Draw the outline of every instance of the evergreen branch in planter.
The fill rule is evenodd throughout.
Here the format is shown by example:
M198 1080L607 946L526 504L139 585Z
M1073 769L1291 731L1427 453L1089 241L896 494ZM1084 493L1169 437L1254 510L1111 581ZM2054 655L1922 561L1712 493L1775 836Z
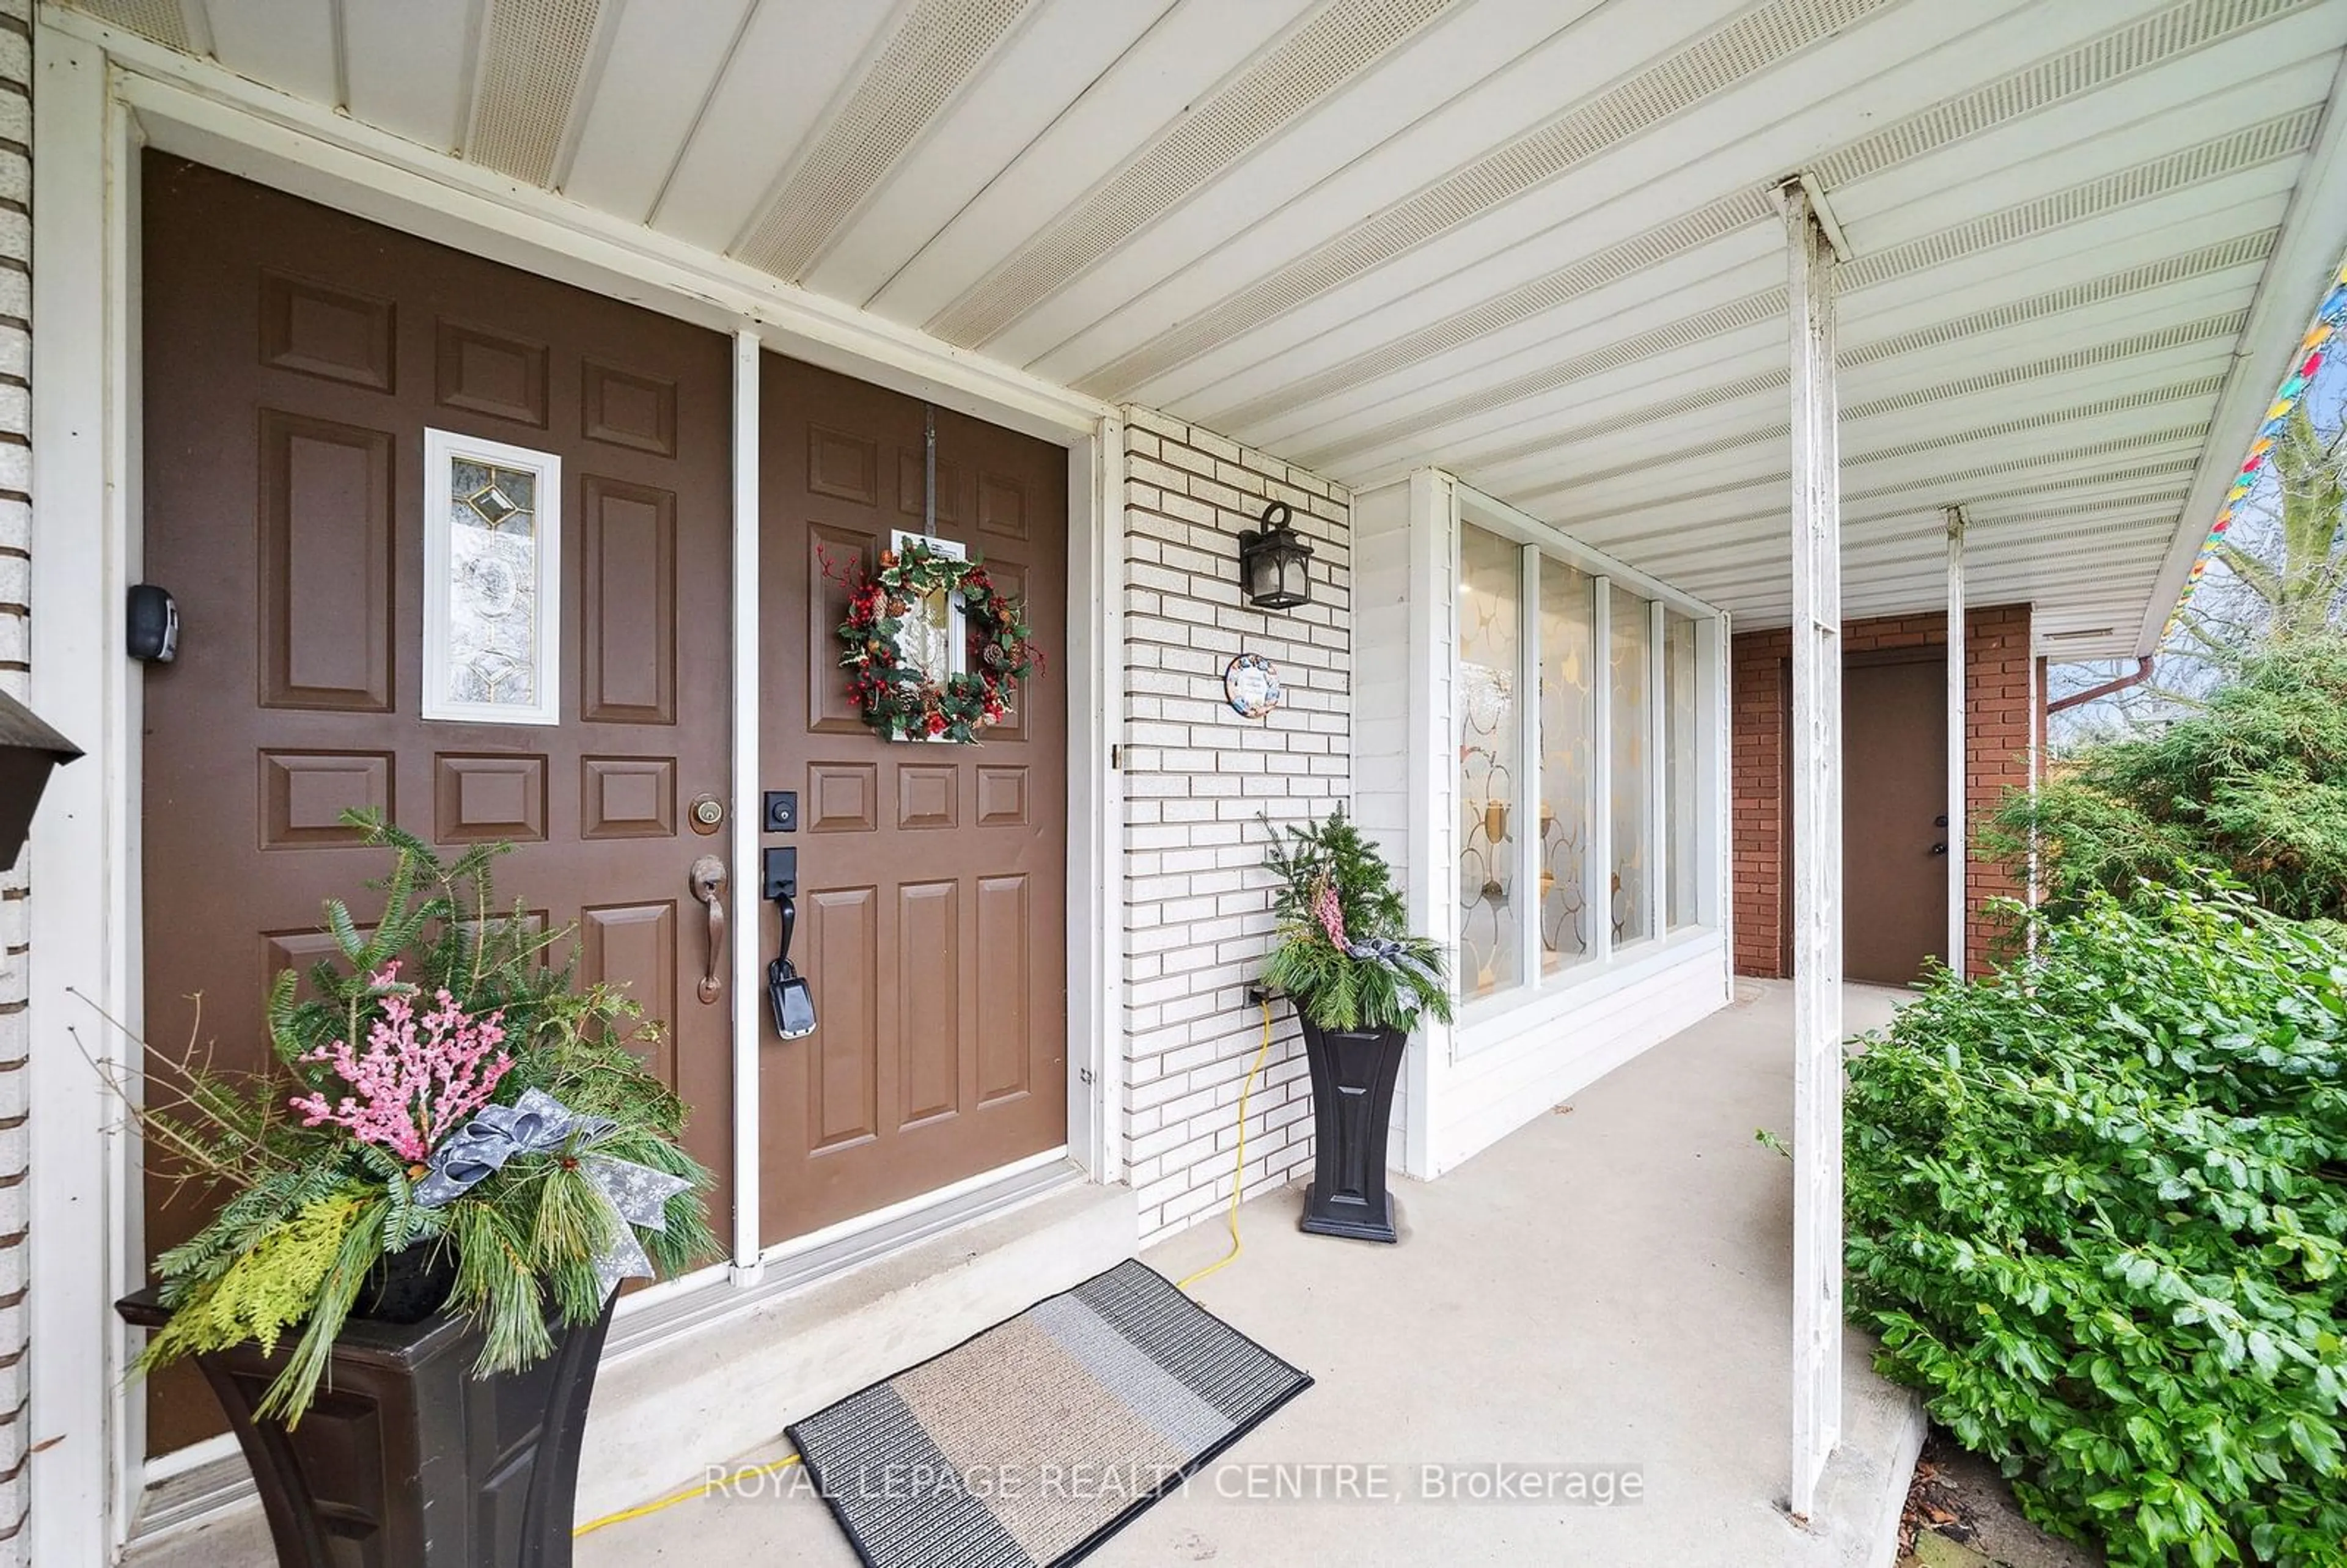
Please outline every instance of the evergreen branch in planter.
M161 1302L173 1315L147 1342L139 1371L255 1340L267 1352L290 1334L294 1347L260 1409L292 1426L311 1405L343 1327L405 1276L418 1300L401 1321L443 1310L470 1318L484 1337L477 1376L519 1370L551 1352L553 1325L586 1326L601 1317L615 1276L611 1255L641 1254L657 1276L675 1275L719 1250L704 1212L712 1175L680 1147L686 1111L630 1049L650 1034L634 1002L605 986L579 987L564 931L535 930L525 904L497 905L490 869L506 845L477 845L445 864L425 842L369 813L343 817L392 856L381 917L364 929L340 899L323 911L336 955L312 968L307 999L289 969L272 984L266 1015L275 1064L261 1075L222 1075L190 1055L157 1078L160 1103L134 1111L144 1132L226 1201L199 1234L155 1259ZM546 1102L574 1118L548 1147L523 1142L459 1185L435 1168L466 1127ZM638 1166L664 1196L630 1220L596 1176L617 1166Z
M1317 1027L1337 1030L1410 1029L1422 1012L1447 1023L1454 1016L1447 954L1439 943L1408 933L1404 900L1381 854L1362 835L1339 805L1326 821L1313 819L1281 829L1259 816L1271 840L1266 863L1276 878L1273 908L1279 924L1277 943L1266 957L1261 978L1266 987L1286 993Z

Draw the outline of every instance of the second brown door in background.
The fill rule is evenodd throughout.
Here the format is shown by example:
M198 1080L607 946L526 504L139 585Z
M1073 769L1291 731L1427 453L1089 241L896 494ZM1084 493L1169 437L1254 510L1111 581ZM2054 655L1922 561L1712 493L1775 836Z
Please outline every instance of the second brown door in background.
M1946 955L1948 876L1955 854L1946 825L1946 664L1943 657L1890 662L1849 662L1844 669L1844 972L1851 979L1904 986L1917 979L1929 958Z

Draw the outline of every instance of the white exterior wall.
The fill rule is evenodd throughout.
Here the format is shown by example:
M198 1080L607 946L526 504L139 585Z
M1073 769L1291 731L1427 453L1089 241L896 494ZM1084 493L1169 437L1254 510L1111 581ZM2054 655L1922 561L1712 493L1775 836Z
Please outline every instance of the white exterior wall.
M1446 738L1429 729L1430 712L1450 712L1456 646L1455 596L1431 594L1424 586L1439 562L1455 561L1455 514L1449 503L1447 478L1426 474L1360 494L1355 499L1358 631L1361 649L1354 760L1358 822L1395 866L1404 889L1411 928L1455 950L1458 915L1448 882L1435 869L1452 863L1452 752ZM1422 1178L1437 1173L1427 1144L1451 1042L1449 1027L1428 1019L1411 1042L1397 1088L1388 1163ZM1427 527L1414 528L1414 502Z
M1143 1242L1218 1214L1232 1194L1240 1088L1261 1043L1261 1014L1245 1000L1274 926L1259 812L1280 823L1325 814L1351 795L1350 498L1340 487L1208 431L1139 408L1126 410L1123 787L1124 807L1124 1169L1137 1197ZM1275 1042L1249 1102L1245 1190L1251 1196L1307 1174L1312 1153L1309 1084L1292 1013L1275 1003ZM1276 499L1293 508L1293 525L1314 545L1312 604L1271 613L1245 608L1237 581L1237 537ZM1224 701L1224 669L1241 651L1261 652L1277 667L1286 704L1261 722L1240 718Z
M1458 939L1455 686L1460 487L1450 476L1430 469L1354 497L1359 647L1354 757L1358 817L1402 874L1413 926L1454 949ZM1727 946L1717 924L1640 945L1541 985L1481 1001L1451 1027L1429 1023L1413 1041L1399 1092L1389 1162L1422 1180L1440 1175L1622 1064L1720 1008L1731 993ZM1724 832L1724 711L1717 701L1698 705L1714 730L1700 775L1715 824L1703 841L1716 846ZM1711 853L1700 907L1717 917L1718 856ZM1712 695L1722 691L1724 636L1710 639Z
M0 689L20 700L29 697L30 455L30 315L31 89L30 0L0 0ZM28 885L23 863L0 879L0 1568L29 1562L28 1190L29 1161Z

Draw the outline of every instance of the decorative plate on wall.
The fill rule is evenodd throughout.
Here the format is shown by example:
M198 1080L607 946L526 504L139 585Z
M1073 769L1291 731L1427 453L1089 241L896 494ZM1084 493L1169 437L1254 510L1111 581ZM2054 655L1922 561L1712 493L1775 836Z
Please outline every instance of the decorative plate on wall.
M1243 653L1233 658L1226 669L1224 680L1227 702L1236 713L1250 719L1264 718L1282 704L1285 692L1275 666L1260 654Z

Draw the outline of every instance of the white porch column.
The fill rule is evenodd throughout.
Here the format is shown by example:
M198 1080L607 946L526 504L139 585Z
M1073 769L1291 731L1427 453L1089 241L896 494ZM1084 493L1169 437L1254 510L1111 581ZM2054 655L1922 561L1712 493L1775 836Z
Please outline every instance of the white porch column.
M1960 505L1946 507L1947 573L1947 689L1946 830L1943 839L1949 855L1947 966L1959 979L1964 975L1968 910L1967 725L1966 595L1964 577L1965 512Z
M1788 269L1791 408L1793 878L1795 1038L1794 1406L1790 1511L1803 1519L1812 1512L1822 1470L1840 1436L1841 1410L1842 1223L1841 658L1837 416L1831 248L1807 187L1792 180L1782 188Z

